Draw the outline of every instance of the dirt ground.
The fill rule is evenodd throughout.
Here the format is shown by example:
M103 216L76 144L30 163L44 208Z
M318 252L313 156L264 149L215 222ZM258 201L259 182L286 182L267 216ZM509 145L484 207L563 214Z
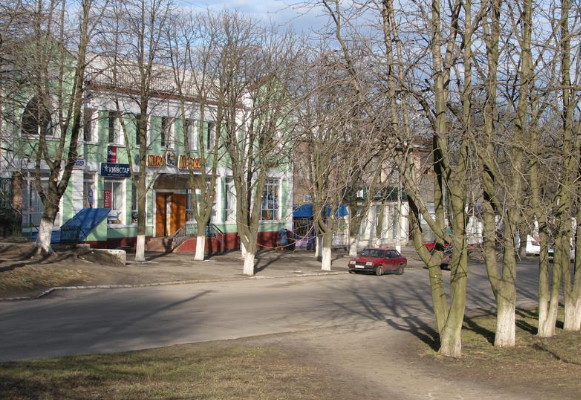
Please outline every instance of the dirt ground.
M332 376L335 384L328 398L339 399L388 399L393 400L424 399L560 399L564 400L581 398L581 364L575 360L581 360L581 337L578 333L571 336L567 345L575 356L572 361L559 356L559 352L552 352L546 343L536 341L532 332L519 331L519 337L528 337L526 341L520 341L514 349L494 350L484 335L474 341L472 336L466 342L461 359L440 358L435 352L435 334L429 325L413 319L369 323L353 327L339 327L245 339L250 345L274 345L289 350L305 363L316 366ZM63 250L45 260L33 256L31 245L2 245L0 249L0 298L25 296L34 297L54 286L147 284L192 279L192 265L177 256L170 267L165 269L141 267L136 268L111 266L106 257L86 249ZM212 279L225 274L226 264L210 261L204 269L196 270L195 279ZM474 331L467 330L465 336L474 335ZM155 258L150 258L150 265L155 265Z

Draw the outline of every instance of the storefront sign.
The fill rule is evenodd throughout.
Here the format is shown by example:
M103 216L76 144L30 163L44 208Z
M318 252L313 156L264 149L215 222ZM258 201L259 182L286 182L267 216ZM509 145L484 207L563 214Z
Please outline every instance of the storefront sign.
M176 163L176 158L175 153L171 151L167 151L165 154L165 162L167 166L175 167Z
M117 161L117 147L115 146L108 146L107 153L107 163L116 163Z
M200 158L193 158L186 155L180 155L179 159L178 160L178 168L180 169L184 169L195 170L202 169L203 165L203 160Z
M108 177L122 178L126 178L131 176L130 168L129 164L102 163L101 164L101 176Z
M109 208L109 210L112 206L112 194L111 190L104 190L104 208Z
M163 155L155 154L151 154L147 156L147 166L149 167L160 168L164 166L175 167L176 165L176 158L175 153L171 151L167 151Z
M165 164L164 156L155 154L149 154L151 155L147 155L147 166L151 167L155 167L159 168L164 166Z
M84 169L86 164L85 160L83 159L80 159L76 160L73 166L73 169Z

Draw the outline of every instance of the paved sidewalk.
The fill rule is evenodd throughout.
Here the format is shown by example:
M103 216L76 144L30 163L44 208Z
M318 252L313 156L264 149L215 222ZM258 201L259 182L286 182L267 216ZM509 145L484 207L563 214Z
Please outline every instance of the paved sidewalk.
M80 272L88 278L69 284L65 283L61 286L25 291L15 295L4 296L0 293L0 301L33 299L45 296L57 290L93 288L138 287L166 285L212 281L279 278L320 276L344 274L348 273L348 262L350 258L347 252L342 250L333 250L331 271L322 271L320 262L313 251L298 250L294 251L285 251L271 250L259 252L256 258L255 276L243 275L243 261L238 250L224 254L214 255L203 261L195 261L193 253L146 253L147 262L136 262L134 253L127 253L126 266L113 266L102 260L79 256L78 261L46 264L53 267L53 271L57 272L56 267L63 268L67 271ZM408 259L408 268L421 268L423 264L419 262L413 248L405 248L401 251ZM13 269L13 262L8 264L6 270Z

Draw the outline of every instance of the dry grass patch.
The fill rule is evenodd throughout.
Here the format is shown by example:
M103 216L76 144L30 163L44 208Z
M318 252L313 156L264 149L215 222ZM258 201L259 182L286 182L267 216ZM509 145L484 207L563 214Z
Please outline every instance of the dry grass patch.
M0 363L0 398L5 400L34 399L122 399L127 400L162 399L328 399L337 397L331 394L333 390L332 382L321 373L295 359L292 355L275 348L240 345L220 342L179 346L167 348L109 355L76 356L26 362Z
M493 346L496 317L492 314L465 319L462 341L462 356L459 360L441 357L424 346L421 351L428 367L446 371L459 379L503 387L509 387L517 391L526 391L532 388L538 393L546 393L547 398L571 399L576 398L581 391L581 332L565 332L559 329L554 337L542 339L536 336L538 318L535 310L517 310L517 340L514 348L499 348Z

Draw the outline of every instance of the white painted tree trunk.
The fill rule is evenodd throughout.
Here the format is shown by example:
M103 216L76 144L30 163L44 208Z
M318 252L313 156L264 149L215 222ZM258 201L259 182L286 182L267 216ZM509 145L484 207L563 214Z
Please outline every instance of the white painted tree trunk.
M244 259L243 274L249 276L253 276L254 274L255 254L250 252L246 252Z
M52 229L55 223L43 218L40 223L36 242L37 250L43 254L51 254L52 252L51 243Z
M321 267L322 271L331 271L331 260L332 252L330 247L324 247L322 250L322 260Z
M497 313L497 325L494 345L498 347L515 347L515 308L514 304L510 304L506 301L503 305L501 301L499 305Z
M316 238L315 256L318 258L322 257L322 251L323 245L322 247L323 241L323 237L319 235Z
M349 255L350 257L354 257L357 256L358 244L358 240L356 236L354 237L350 237L349 240L350 240L349 245Z
M569 331L581 331L581 299L565 299L565 305L564 310L565 314L564 319L564 330Z
M247 252L246 248L242 242L240 244L241 259L246 259L246 256Z
M196 261L203 261L205 258L205 245L206 239L205 235L201 235L203 236L197 236L196 239L196 249L194 257L195 262Z
M145 235L137 235L135 259L136 262L145 262Z

